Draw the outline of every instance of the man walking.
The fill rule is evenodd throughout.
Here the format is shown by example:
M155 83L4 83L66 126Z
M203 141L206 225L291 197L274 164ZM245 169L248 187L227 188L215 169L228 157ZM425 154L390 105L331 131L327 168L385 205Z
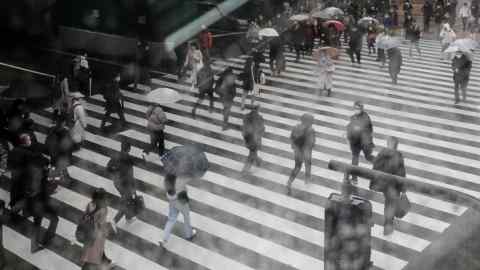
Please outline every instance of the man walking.
M459 17L461 18L463 26L463 31L465 32L467 28L467 24L469 20L472 15L471 12L470 7L469 7L467 2L465 2L463 6L460 8L459 13Z
M295 166L290 175L289 179L287 183L287 193L291 195L291 184L295 179L302 167L303 163L305 163L305 184L309 184L311 178L312 151L315 144L316 137L315 132L312 126L314 121L314 117L310 114L304 114L301 118L301 122L293 128L290 138L291 142L291 146L294 152Z
M455 104L458 104L460 100L459 95L459 88L462 92L462 101L466 101L466 90L468 85L470 72L472 67L472 61L468 57L468 56L458 50L452 60L452 66L454 85L454 90Z
M229 66L220 76L220 77L216 83L215 89L215 93L217 93L222 101L224 109L223 110L223 123L222 130L226 130L229 129L229 125L228 121L233 103L233 101L236 95L236 87L235 83L236 79L236 75L233 73L233 69Z
M147 124L147 128L150 134L150 149L145 151L144 152L144 156L145 155L152 151L157 153L161 157L165 151L164 134L164 130L167 119L166 115L162 109L159 104L150 105L146 112Z
M261 160L258 156L258 150L261 148L262 140L265 130L265 126L263 117L259 113L259 105L250 106L251 110L252 111L246 114L243 120L243 124L242 135L244 139L246 147L249 149L249 154L242 172L247 173L250 169L254 162L257 166L261 166Z
M424 32L429 32L430 30L430 22L433 15L433 7L432 0L426 0L422 8L424 21Z
M389 73L393 84L397 84L398 74L400 73L403 60L401 52L399 48L394 48L387 50L387 52L389 59Z
M349 43L349 48L347 49L347 53L349 54L352 64L353 66L355 62L355 60L354 56L355 56L358 64L361 65L361 56L362 44L363 34L361 30L356 26L353 26L350 33L349 34L350 38Z
M120 74L117 74L112 83L108 84L104 91L103 95L105 100L105 109L106 111L101 123L101 129L105 128L106 122L107 120L111 119L111 113L117 113L121 121L121 126L125 125L126 122L123 110L124 108L123 102L124 104L123 96L120 91L120 85L119 87L120 79Z
M214 104L213 90L214 86L214 75L209 63L207 61L201 70L197 73L197 85L199 93L197 102L194 105L192 111L192 117L196 119L196 110L203 101L207 94L209 98L209 110L210 114L213 110Z

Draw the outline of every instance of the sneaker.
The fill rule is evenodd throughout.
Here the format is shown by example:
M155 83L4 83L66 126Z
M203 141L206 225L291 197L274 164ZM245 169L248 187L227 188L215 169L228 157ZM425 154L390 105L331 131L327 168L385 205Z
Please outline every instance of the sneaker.
M189 241L192 241L196 236L197 234L197 230L196 229L192 229L192 235L186 239Z

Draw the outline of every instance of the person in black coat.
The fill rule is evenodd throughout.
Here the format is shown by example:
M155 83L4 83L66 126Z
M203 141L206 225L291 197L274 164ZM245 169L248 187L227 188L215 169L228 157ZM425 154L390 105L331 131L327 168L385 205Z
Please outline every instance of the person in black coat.
M363 151L365 157L368 161L372 162L374 158L372 154L374 148L373 137L373 126L370 118L368 114L364 110L364 105L359 101L354 102L354 115L350 117L350 121L346 128L347 132L347 137L350 147L352 154L352 165L358 165L360 152ZM352 182L356 184L357 176L352 176Z
M455 104L459 103L460 100L459 95L459 88L462 92L462 101L466 101L466 92L469 80L470 73L472 66L472 62L466 55L459 51L458 50L452 60L452 65L451 65L453 73L454 87L454 92Z
M121 121L121 126L125 125L126 122L123 110L123 96L120 91L120 74L117 74L112 82L107 85L104 90L103 94L105 101L105 114L102 119L101 124L101 129L105 128L106 122L108 120L112 120L111 113L117 113Z
M211 68L209 63L205 63L203 67L199 71L197 75L197 81L198 89L199 93L197 102L194 105L192 111L192 117L195 118L196 116L196 110L203 101L206 95L208 95L210 103L209 104L209 110L210 114L213 110L214 104L213 90L214 86L214 74Z
M263 117L259 113L259 105L254 105L256 106L251 106L252 111L245 115L243 121L242 135L245 141L245 145L249 150L249 156L248 156L244 167L242 171L243 173L247 173L250 169L254 162L259 167L261 163L261 160L258 156L258 151L261 147L262 142L262 138L265 131L265 126Z
M282 70L284 70L284 63L283 46L282 42L280 38L276 37L277 38L273 38L269 43L270 44L269 57L269 62L272 75L273 76L279 75Z
M305 42L306 36L305 28L297 22L296 21L293 27L293 31L292 36L295 50L296 54L296 58L295 62L299 62L301 54L303 57L305 56L304 49Z
M47 137L45 141L45 146L51 158L50 163L61 172L63 178L68 177L68 172L67 167L70 165L73 148L73 142L69 130L66 126L66 119L64 115L61 115L57 117L56 125L49 130Z
M347 52L349 55L353 66L354 62L355 64L355 60L354 56L355 56L358 64L360 65L361 63L361 54L362 46L363 32L356 26L352 26L352 27L349 34L350 38L349 43L349 49L348 47Z
M429 32L430 30L430 22L433 15L433 7L432 0L426 0L424 3L423 7L422 7L424 23L424 30L425 32Z
M393 84L397 84L398 75L400 72L403 61L401 52L399 48L391 48L393 49L388 49L387 52L389 60L389 73Z
M232 104L233 106L233 101L236 95L236 87L235 82L237 78L233 71L232 67L228 67L221 73L219 78L216 83L215 88L215 92L219 95L224 107L223 112L223 125L222 130L227 130L229 127L228 121L231 110Z
M400 196L400 193L406 191L405 187L402 183L385 179L373 179L370 183L370 189L383 193L385 197L384 212L384 236L393 233L394 228L393 224L397 207L397 202ZM406 173L403 156L397 149L398 143L398 139L394 137L389 137L387 140L387 148L384 148L377 156L373 162L373 169L386 173L403 177L405 177Z

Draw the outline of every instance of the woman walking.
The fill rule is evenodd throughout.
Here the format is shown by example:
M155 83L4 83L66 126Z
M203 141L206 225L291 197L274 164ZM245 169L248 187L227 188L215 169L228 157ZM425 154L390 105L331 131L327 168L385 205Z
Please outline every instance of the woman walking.
M327 50L323 49L318 50L319 55L317 67L318 77L318 86L319 94L325 90L327 90L327 96L330 96L333 84L333 73L335 69L335 65L334 63L328 54Z
M189 48L184 66L187 67L191 68L191 90L193 90L197 84L197 75L199 70L203 68L204 64L203 63L203 57L202 52L201 52L197 43L193 42L194 43L191 43Z

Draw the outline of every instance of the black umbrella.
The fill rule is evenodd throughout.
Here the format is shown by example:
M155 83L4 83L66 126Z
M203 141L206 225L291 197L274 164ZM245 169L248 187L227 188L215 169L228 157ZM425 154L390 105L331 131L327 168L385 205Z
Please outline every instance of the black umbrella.
M11 82L10 87L0 93L3 98L16 99L40 99L47 98L52 95L52 90L44 85L34 81L30 80L16 80Z
M178 146L174 147L162 156L161 160L163 164L166 174L172 174L178 177L201 178L205 174L209 167L209 163L205 153L197 146L193 145L186 145L182 146Z

